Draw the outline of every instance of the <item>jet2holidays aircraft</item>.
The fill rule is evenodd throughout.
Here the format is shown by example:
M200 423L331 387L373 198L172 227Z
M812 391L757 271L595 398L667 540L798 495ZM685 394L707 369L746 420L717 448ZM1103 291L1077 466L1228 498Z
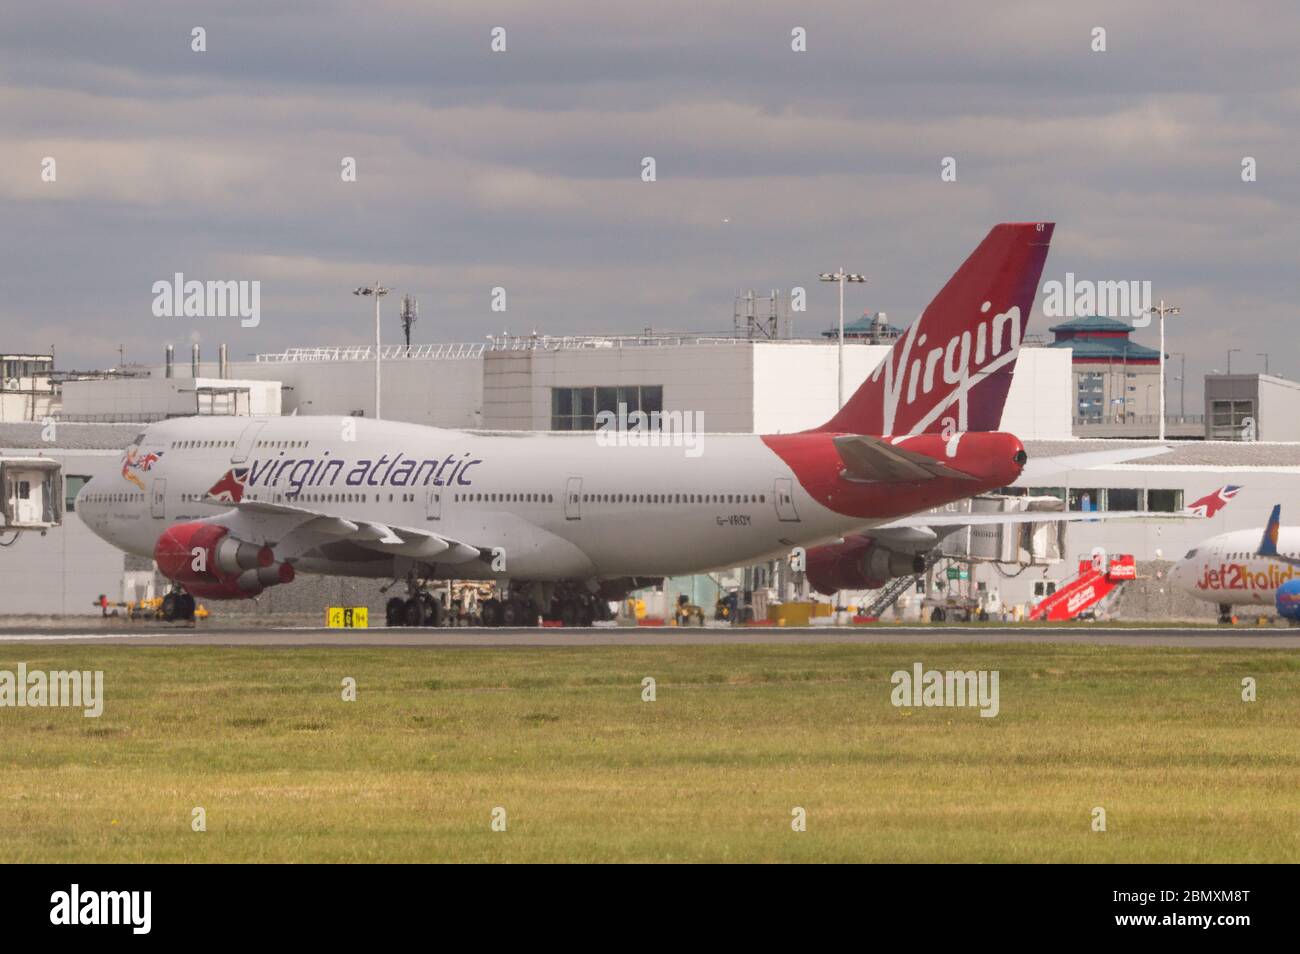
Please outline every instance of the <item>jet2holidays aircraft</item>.
M1217 603L1219 622L1231 622L1234 606L1274 606L1280 617L1300 623L1300 527L1281 527L1281 504L1275 504L1261 537L1260 531L1247 529L1219 534L1192 548L1170 571L1172 585L1197 599Z

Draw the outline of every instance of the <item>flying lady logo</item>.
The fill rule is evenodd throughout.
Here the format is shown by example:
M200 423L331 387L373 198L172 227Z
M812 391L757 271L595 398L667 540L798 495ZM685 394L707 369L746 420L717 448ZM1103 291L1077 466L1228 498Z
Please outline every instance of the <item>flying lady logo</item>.
M206 493L206 499L224 503L239 503L242 499L249 470L249 468L231 468Z
M152 467L162 456L162 452L151 452L139 457L139 447L133 446L128 449L124 460L121 473L124 478L134 484L142 491L146 489L142 480L131 471L148 472Z
M944 385L957 386L952 391L942 387L938 401L906 429L907 434L924 433L952 404L957 403L956 429L963 432L969 429L969 403L972 390L1001 369L1015 363L1019 353L1023 327L1020 306L1014 306L977 323L973 333L968 329L921 354L928 342L926 333L918 333L922 321L913 322L899 347L878 365L869 380L876 383L884 375L883 434L896 434L900 405L904 398L909 408L935 389L937 372ZM984 301L979 311L986 316L991 310L991 302Z

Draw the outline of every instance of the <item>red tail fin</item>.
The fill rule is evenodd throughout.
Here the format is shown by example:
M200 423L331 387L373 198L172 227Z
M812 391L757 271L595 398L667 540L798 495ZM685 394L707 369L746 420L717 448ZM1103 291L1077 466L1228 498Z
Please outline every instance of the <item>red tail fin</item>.
M901 338L868 379L829 422L816 430L876 435L903 435L951 430L992 431L997 429L1054 227L1053 223L997 224Z

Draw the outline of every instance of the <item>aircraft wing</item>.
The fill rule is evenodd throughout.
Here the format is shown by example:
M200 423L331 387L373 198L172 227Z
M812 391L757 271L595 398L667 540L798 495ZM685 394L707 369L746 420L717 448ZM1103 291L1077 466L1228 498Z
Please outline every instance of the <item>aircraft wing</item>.
M980 525L1094 521L1116 519L1129 519L1192 520L1203 519L1201 515L1182 511L1175 512L1153 511L1027 511L1004 513L966 513L916 514L879 525L872 530L936 527L953 528Z
M926 480L942 477L973 479L970 475L950 467L935 459L870 436L862 435L842 435L834 438L834 444L845 466L840 475L846 479L864 481L909 481Z
M241 538L273 546L279 560L292 560L322 544L345 542L376 552L450 564L468 563L483 558L483 551L467 543L429 530L392 525L376 521L344 518L295 505L253 501L236 502L208 500L211 505L227 508L225 513L210 518L212 522L227 526Z

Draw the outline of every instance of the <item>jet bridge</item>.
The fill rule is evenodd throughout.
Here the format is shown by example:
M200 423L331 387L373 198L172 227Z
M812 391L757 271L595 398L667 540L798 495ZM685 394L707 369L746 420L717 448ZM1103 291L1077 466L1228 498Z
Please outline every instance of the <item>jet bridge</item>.
M1043 522L983 524L964 528L946 537L940 545L941 555L961 560L1022 566L1039 566L1055 564L1063 559L1065 523L1048 519ZM961 508L973 514L1042 512L1046 515L1064 512L1065 502L1054 496L1019 496L988 494L965 501Z
M61 462L47 458L0 457L0 486L4 495L0 500L0 533L32 531L44 531L61 525L63 516L64 486Z

